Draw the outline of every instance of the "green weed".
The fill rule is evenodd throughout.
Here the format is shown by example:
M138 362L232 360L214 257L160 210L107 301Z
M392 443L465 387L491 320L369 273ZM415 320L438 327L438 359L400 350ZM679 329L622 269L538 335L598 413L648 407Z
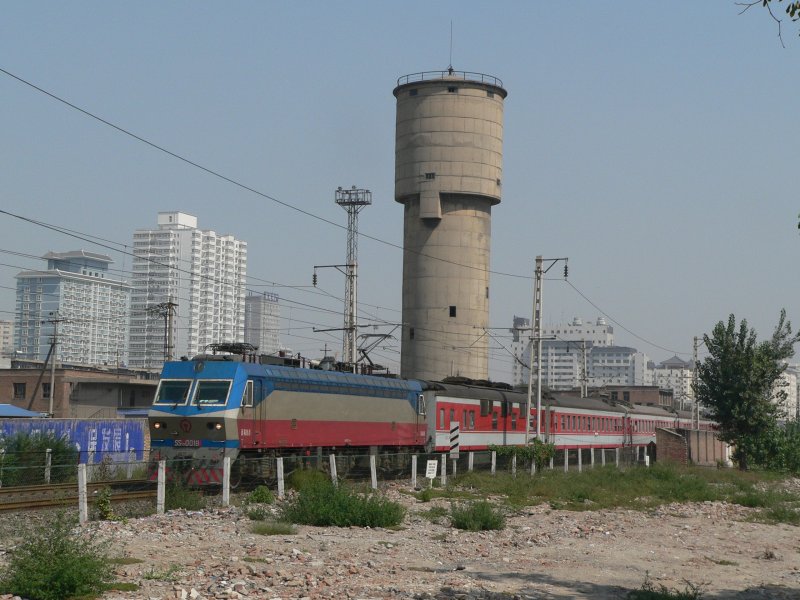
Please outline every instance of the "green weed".
M293 535L297 533L296 527L291 523L280 521L264 521L253 524L252 528L252 532L259 535Z
M453 505L451 508L451 519L452 525L458 529L471 531L498 530L505 528L505 517L488 502L484 501L478 501L462 505Z
M300 489L296 497L286 504L283 509L284 520L294 523L318 526L330 526L393 527L402 522L405 512L402 506L373 493L357 493L343 484L336 486L329 480L317 480L307 480Z
M93 542L79 531L75 531L76 520L66 516L65 512L59 512L45 525L30 529L24 532L22 543L10 552L10 560L0 575L0 591L24 597L30 600L63 600L75 596L99 594L112 583L112 573L106 545Z

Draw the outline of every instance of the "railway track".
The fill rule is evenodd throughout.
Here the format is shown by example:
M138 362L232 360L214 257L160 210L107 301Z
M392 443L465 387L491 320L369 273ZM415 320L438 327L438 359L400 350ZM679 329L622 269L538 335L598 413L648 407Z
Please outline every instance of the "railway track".
M75 505L78 501L78 488L77 483L63 483L26 486L17 486L0 488L0 511L5 511ZM87 484L87 497L91 503L99 491L109 487L112 491L110 498L112 502L119 502L155 498L156 490L154 483L148 480L117 480L113 481L100 481Z

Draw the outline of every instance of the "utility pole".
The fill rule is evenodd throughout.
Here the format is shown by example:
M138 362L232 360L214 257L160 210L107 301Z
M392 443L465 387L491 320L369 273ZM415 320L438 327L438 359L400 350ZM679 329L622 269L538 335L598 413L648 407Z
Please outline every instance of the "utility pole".
M336 190L335 200L338 205L345 209L348 215L348 224L345 299L343 338L343 361L352 365L353 372L357 372L357 264L358 242L358 214L366 206L371 205L372 201L371 191L353 186L348 191L340 187Z
M165 363L174 359L174 328L173 323L175 314L175 310L178 305L172 301L171 295L168 301L151 306L147 308L147 313L151 316L164 318L164 334L163 353Z
M692 415L692 427L695 429L699 429L700 414L699 411L699 404L696 392L697 382L698 384L698 373L697 369L698 359L698 336L694 336L693 341L693 387L694 403ZM695 419L695 414L696 416L696 422Z
M588 397L588 380L587 363L586 340L582 338L582 366L581 389L581 398L585 398Z
M568 276L567 258L543 259L541 255L537 255L535 262L532 326L532 332L529 365L528 389L526 407L526 445L528 442L530 426L529 425L531 404L533 368L533 343L536 342L536 364L537 368L536 385L536 439L541 440L541 367L542 341L541 328L543 285L543 275L549 271L557 262L564 261L564 278ZM544 260L551 262L545 270L543 265Z
M54 316L49 322L53 323L54 327L53 336L51 346L51 361L50 380L49 403L48 416L53 417L55 385L55 366L57 355L58 333L58 325L60 321L58 317L58 311L55 311Z

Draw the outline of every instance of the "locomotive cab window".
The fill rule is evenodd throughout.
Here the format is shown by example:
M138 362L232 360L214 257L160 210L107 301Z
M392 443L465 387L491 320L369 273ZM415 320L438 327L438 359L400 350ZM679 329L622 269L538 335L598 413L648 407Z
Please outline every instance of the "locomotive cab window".
M245 389L242 400L241 407L249 407L253 406L253 381L248 379Z
M200 380L197 384L194 395L193 404L198 406L217 405L225 405L227 400L231 384L231 380Z
M185 404L189 395L192 382L191 380L161 380L157 390L154 402L156 404Z
M425 398L423 394L418 394L417 410L417 414L421 416L426 416L426 403Z

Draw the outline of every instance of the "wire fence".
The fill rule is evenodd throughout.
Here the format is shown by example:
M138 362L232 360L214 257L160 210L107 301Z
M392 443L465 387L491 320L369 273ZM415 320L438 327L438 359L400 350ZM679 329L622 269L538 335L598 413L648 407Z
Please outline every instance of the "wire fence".
M285 496L295 472L320 471L336 483L343 482L359 483L377 490L381 484L392 481L407 481L412 489L432 485L447 485L449 479L468 472L509 473L515 476L535 476L539 470L578 471L606 465L649 465L649 458L644 447L625 448L558 449L551 460L537 469L530 459L520 459L515 455L491 451L450 453L346 454L300 454L281 457L241 457L233 463L229 457L217 462L188 459L162 461L116 460L109 455L89 464L74 461L67 464L54 464L50 452L30 452L0 455L0 510L33 508L55 504L78 506L81 523L89 519L89 506L102 507L110 514L110 503L134 499L149 503L150 509L163 514L169 505L168 494L192 488L202 490L204 501L228 506L232 493L252 490L257 485L268 486L279 498Z

